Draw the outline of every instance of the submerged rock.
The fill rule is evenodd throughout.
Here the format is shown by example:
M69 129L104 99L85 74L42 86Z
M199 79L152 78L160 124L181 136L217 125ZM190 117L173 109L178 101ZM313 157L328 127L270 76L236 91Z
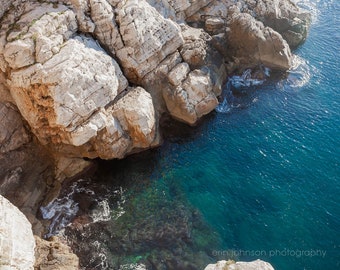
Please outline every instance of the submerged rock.
M227 261L221 260L223 261L220 261L215 264L210 264L204 269L207 270L274 270L274 268L268 263L261 260L257 260L250 262L241 262Z

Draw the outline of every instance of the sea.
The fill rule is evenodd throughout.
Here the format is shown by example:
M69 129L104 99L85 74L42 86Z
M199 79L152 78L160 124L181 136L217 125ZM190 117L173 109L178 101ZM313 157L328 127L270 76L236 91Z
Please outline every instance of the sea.
M312 23L307 41L294 52L294 66L288 73L268 77L262 81L251 79L251 69L241 75L230 77L225 85L219 106L194 128L166 119L163 124L164 142L161 147L117 161L100 161L96 174L69 184L54 203L42 209L42 215L52 221L48 236L58 233L64 237L79 256L83 269L204 269L205 265L223 259L227 260L248 261L259 259L267 261L277 270L335 270L340 268L340 0L311 0L298 2L312 13Z

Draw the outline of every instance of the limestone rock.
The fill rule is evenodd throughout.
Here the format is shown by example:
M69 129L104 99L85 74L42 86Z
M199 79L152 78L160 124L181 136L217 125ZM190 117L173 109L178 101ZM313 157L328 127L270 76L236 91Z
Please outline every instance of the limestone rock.
M15 150L30 141L30 137L27 132L23 124L22 119L20 114L15 106L9 103L4 104L0 102L0 153L4 153Z
M78 147L90 142L103 130L107 137L116 136L113 128L120 132L119 123L111 123L115 121L111 116L106 114L105 107L127 86L127 82L115 61L104 53L94 42L88 44L85 38L69 39L61 49L59 53L43 64L37 64L25 69L12 72L9 83L12 95L23 116L29 123L33 131L42 143L55 145L66 144ZM101 156L100 149L96 148L97 153L90 153L85 149L78 149L78 155L92 157ZM111 157L116 157L115 153L111 153Z
M73 35L77 29L77 25L74 13L65 6L63 5L55 5L43 3L40 5L34 3L32 4L23 4L22 7L25 11L15 23L15 25L8 26L8 31L7 42L3 49L3 53L5 60L11 68L15 69L24 67L36 63L36 62L43 63L50 59L54 54L58 53L63 42Z
M239 64L242 67L250 67L262 64L270 68L282 70L286 70L290 68L292 59L289 46L279 33L268 27L265 27L262 22L257 21L250 15L246 13L239 13L236 9L232 10L232 15L228 23L228 29L227 33L228 47L232 56L238 58Z
M70 0L71 4L73 7L75 11L78 23L79 28L82 32L87 33L93 33L96 27L94 23L88 14L90 13L90 8L89 4L87 0Z
M189 64L191 70L197 69L201 69L205 73L209 74L213 87L213 91L216 96L218 96L221 94L221 90L227 76L225 66L224 57L214 46L213 40L211 36L207 33L201 29L197 29L190 27L186 25L181 25L182 33L185 42L180 51L183 60Z
M124 131L131 137L132 141L132 146L135 148L146 148L150 147L155 138L156 130L156 125L154 109L152 99L150 94L140 87L129 89L128 93L116 102L113 107L113 114L119 121Z
M145 1L140 1L128 0L123 2L121 7L119 7L117 20L120 27L120 31L124 45L124 47L116 52L124 71L124 73L131 82L140 83L144 76L155 69L166 57L177 50L183 43L180 29L178 25L172 21L163 17L152 7Z
M31 228L31 225L23 213L20 212L18 208L13 205L6 199L0 195L0 269L26 269L28 270L33 269L33 265L35 260L34 255L35 242Z
M6 81L6 77L4 73L3 73L0 68L0 102L7 103L7 102L15 104L13 103L15 103L10 93L10 89L9 91L8 86Z
M187 77L181 85L176 87L172 90L168 90L163 92L164 98L168 109L172 116L179 120L183 121L191 125L195 124L200 117L210 112L217 106L218 102L216 97L213 92L213 86L209 75L200 70L195 70L190 72Z
M55 270L59 269L68 270L79 270L79 260L77 256L71 251L69 247L61 242L57 237L53 237L48 241L44 240L39 237L35 236L36 245L35 254L35 260L34 269Z
M113 8L106 0L89 0L89 4L91 9L91 19L95 25L94 34L98 39L109 51L112 55L116 55L116 51L122 49L124 46L122 38L119 29L115 20L115 16Z
M204 269L207 270L274 270L274 268L268 263L260 260L256 260L251 262L241 262L227 261L221 260L223 261L220 261L215 264L210 264Z
M173 21L180 22L186 21L186 19L194 14L204 7L215 1L213 0L203 0L199 1L185 0L174 0L176 1L168 0L163 0L159 1L155 0L146 0L149 4L157 9L157 10L163 17L172 19Z
M15 0L0 0L0 19L4 14L8 9L9 9L11 5L14 1Z
M270 27L281 34L282 36L293 49L305 41L307 35L311 20L310 13L298 7L293 1L279 0L261 0L259 1L245 0L245 3L243 12L247 12L266 25Z

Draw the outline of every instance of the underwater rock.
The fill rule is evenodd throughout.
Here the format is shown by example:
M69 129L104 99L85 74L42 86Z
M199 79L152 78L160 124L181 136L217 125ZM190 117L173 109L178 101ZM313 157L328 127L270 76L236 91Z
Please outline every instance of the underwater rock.
M207 270L274 270L274 268L268 263L261 260L257 260L250 262L241 262L227 261L221 260L223 261L219 261L215 264L210 264L204 269Z

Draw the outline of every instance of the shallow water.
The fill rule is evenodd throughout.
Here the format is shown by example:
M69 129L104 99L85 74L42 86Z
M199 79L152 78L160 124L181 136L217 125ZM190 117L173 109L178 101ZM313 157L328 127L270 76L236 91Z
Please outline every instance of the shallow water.
M79 182L75 192L70 196L70 189L64 193L73 207L69 219L86 214L92 223L79 230L67 228L65 234L71 242L76 239L86 241L73 247L84 254L99 254L88 261L83 257L83 264L92 269L118 269L116 265L121 265L121 269L129 269L128 265L137 265L146 261L157 262L161 260L159 256L170 257L194 263L191 254L198 254L196 261L199 266L223 258L227 259L252 260L259 258L268 261L278 270L319 269L340 269L340 138L340 58L340 1L303 1L307 7L313 7L314 22L307 40L296 52L295 67L287 77L246 84L234 77L226 87L224 94L225 102L196 128L189 128L168 123L165 128L169 131L166 140L161 148L117 162L102 162L95 183L84 180ZM169 259L168 268L176 264ZM154 242L149 237L157 237Z

